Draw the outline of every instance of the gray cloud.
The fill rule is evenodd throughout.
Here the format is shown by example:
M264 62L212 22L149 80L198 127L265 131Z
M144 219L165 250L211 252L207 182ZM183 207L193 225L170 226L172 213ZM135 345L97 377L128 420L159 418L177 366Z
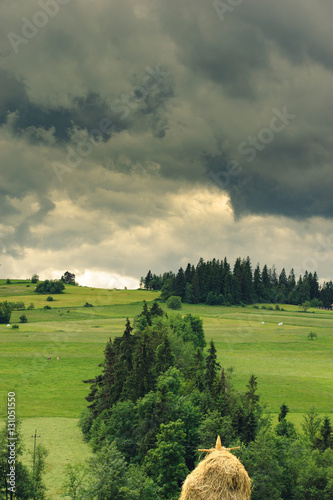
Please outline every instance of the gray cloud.
M0 63L1 217L2 251L21 258L33 248L67 253L74 259L73 246L82 251L81 266L94 266L84 245L97 245L101 264L116 272L124 269L126 255L109 258L107 244L114 245L114 237L124 244L132 233L144 266L151 258L159 269L170 267L183 256L194 257L204 250L197 243L204 236L206 248L217 250L223 243L231 255L242 248L247 255L253 247L253 240L242 221L257 216L263 223L251 225L268 241L265 231L267 218L272 217L281 229L287 225L303 227L303 221L315 219L319 232L327 231L326 219L332 218L331 117L328 103L332 97L331 78L331 40L328 1L267 2L263 0L242 3L221 22L212 3L198 0L187 2L152 0L90 3L71 0L15 54L6 35L0 41ZM0 4L2 31L21 34L23 16L31 20L40 7L32 0ZM251 147L251 138L266 137L275 109L282 111L284 107L296 118L267 141L260 141L253 160L244 151ZM241 234L229 223L220 230L229 232L230 241L215 234L216 219L229 213L221 202L227 196ZM88 154L82 153L89 131L98 129L106 117L112 122L113 130L103 134L103 143L90 145ZM222 184L214 182L212 175L223 176L232 160L242 167ZM65 159L70 151L79 156L76 168ZM57 176L52 166L56 162L64 167L63 176ZM139 265L135 259L127 271L134 276ZM193 190L202 194L199 202L191 203ZM158 256L149 250L152 240ZM212 195L220 208L212 208ZM276 242L277 259L282 250ZM194 226L188 231L189 219Z

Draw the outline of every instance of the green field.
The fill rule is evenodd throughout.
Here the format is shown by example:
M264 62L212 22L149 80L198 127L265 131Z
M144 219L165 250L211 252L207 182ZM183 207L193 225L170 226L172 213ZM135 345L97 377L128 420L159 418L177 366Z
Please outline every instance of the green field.
M35 428L43 435L41 439L50 450L47 480L50 493L59 494L61 483L61 468L69 461L75 461L88 455L89 451L86 444L82 442L76 423L85 405L85 398L90 388L81 382L100 373L98 365L103 359L103 351L107 339L123 333L126 317L132 319L142 310L142 300L153 301L160 293L140 290L103 290L84 287L67 286L64 294L54 296L54 302L46 302L46 296L34 293L34 285L26 281L14 281L8 286L5 280L0 280L0 301L24 302L27 307L32 301L36 309L24 312L28 318L28 323L20 325L19 318L24 311L12 312L11 324L19 324L18 331L0 324L1 360L0 377L1 416L4 417L7 391L16 392L18 417L22 419L26 444L31 446L31 433ZM195 305L184 305L181 312L196 314L202 317L207 341L213 339L216 344L220 363L226 368L233 367L234 371L233 379L236 389L243 390L252 372L258 377L258 392L275 419L281 403L287 404L291 411L290 419L299 424L305 411L314 405L320 414L331 414L333 410L333 371L332 367L333 351L333 311L311 310L303 314L296 306L283 306L285 311L256 309L252 306L242 307L230 307ZM310 331L317 333L317 338L311 342L307 337ZM44 305L52 305L50 310L43 310ZM92 303L93 307L83 307L86 302Z

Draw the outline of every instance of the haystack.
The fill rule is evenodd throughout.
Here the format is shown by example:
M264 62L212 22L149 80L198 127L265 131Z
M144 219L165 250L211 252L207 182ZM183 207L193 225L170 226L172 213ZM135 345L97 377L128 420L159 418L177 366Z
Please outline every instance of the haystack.
M251 481L244 467L238 459L230 453L231 448L228 449L221 446L221 441L218 436L216 447L209 450L198 450L209 452L204 460L200 462L184 482L181 495L179 500L249 500L251 497Z

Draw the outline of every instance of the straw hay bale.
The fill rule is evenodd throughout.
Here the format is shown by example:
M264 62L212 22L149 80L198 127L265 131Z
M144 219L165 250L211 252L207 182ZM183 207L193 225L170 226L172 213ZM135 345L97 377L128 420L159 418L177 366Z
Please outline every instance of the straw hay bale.
M203 451L208 451L208 455L198 465L187 478L184 483L182 488L182 492L179 500L249 500L251 497L251 481L244 467L241 463L235 456L231 454L227 448L220 447L218 442L217 447L209 450L200 450Z

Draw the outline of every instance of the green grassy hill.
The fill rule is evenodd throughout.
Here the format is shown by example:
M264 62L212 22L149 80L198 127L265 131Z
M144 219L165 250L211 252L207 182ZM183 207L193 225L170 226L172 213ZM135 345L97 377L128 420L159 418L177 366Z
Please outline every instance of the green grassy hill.
M12 312L11 324L19 324L17 331L6 325L0 325L0 371L1 417L5 416L5 399L8 391L15 391L17 399L17 414L23 421L26 442L31 446L30 432L37 426L44 429L43 436L54 436L45 443L50 449L48 478L49 492L59 493L62 479L59 475L60 465L87 456L89 451L79 436L76 423L85 405L85 398L90 388L81 382L100 373L98 365L103 359L103 352L107 339L122 334L127 316L131 319L141 311L143 299L149 302L158 297L159 293L140 290L103 290L85 287L67 286L64 294L56 295L51 303L46 301L47 296L34 293L34 285L27 281L14 280L8 286L5 280L0 280L0 301L24 302L26 307L33 302L35 309L24 311L29 322L21 325L18 320L23 311ZM303 413L314 405L320 414L331 414L333 410L333 375L332 365L333 343L333 311L309 310L306 314L294 306L283 306L285 311L232 306L228 307L184 304L181 314L191 313L202 316L207 341L213 339L216 344L219 360L223 367L234 367L234 385L243 390L252 372L258 377L258 392L270 412L276 415L282 402L287 404L291 411L290 418L299 425ZM69 458L68 428L72 430L79 451ZM317 333L317 338L312 341L307 338L310 331ZM46 304L52 307L48 310L43 309ZM83 307L86 302L94 307ZM68 430L62 435L62 426Z

